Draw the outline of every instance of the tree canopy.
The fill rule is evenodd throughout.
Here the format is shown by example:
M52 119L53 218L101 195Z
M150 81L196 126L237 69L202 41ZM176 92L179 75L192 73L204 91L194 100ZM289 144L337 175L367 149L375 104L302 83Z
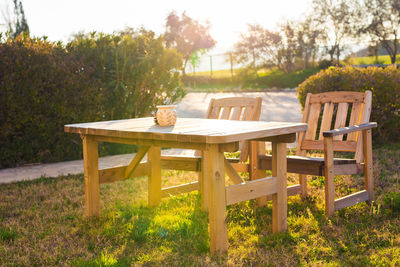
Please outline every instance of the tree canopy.
M175 47L178 52L182 54L184 63L182 68L184 75L186 66L192 54L201 49L205 50L214 47L216 43L212 37L209 32L210 26L208 23L204 25L200 24L198 21L191 18L187 16L185 12L182 13L181 17L174 12L172 12L167 16L166 23L166 31L164 35L164 39L167 47Z

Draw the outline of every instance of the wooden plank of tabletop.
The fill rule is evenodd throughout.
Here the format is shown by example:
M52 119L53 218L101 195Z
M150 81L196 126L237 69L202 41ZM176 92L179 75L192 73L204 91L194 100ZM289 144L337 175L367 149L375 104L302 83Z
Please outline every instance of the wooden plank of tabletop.
M203 143L222 143L235 142L241 140L247 140L271 136L293 133L306 130L306 124L302 123L278 122L242 121L203 119L179 118L174 126L166 127L161 127L155 124L153 118L141 118L139 119L134 119L113 121L76 124L65 125L65 132L78 133L86 135L115 136L114 137L138 139L146 139Z

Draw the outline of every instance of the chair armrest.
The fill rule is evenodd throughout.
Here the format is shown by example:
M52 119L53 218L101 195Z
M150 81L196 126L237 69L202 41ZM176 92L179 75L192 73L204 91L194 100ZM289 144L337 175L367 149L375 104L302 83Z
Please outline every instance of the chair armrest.
M324 137L331 137L344 134L353 132L358 131L365 130L377 127L377 123L375 122L367 122L369 123L365 123L357 125L346 127L335 129L327 131L324 131L323 134Z

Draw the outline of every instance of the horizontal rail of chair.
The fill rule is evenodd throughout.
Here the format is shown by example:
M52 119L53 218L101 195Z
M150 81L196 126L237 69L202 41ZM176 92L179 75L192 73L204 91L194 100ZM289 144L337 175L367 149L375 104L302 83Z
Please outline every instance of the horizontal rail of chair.
M369 200L369 196L368 191L364 190L357 192L347 196L341 198L334 201L334 210L337 211L341 209L355 205L362 202L367 201Z
M324 159L322 158L303 157L295 156L287 156L287 173L293 173L311 175L320 176L324 176ZM341 175L362 174L364 169L364 165L362 164L355 163L355 160L349 159L334 159L334 175ZM261 155L258 157L259 161L259 168L263 170L272 170L272 155Z
M333 149L334 151L355 152L357 149L357 142L353 141L349 141L333 140ZM301 149L304 150L324 150L324 141L322 140L303 140L301 144Z
M323 134L324 137L331 137L335 136L349 133L364 130L366 130L377 127L377 123L375 122L367 122L369 123L364 123L362 124L345 127L337 129L333 129L328 131L324 131Z
M320 104L329 103L364 103L364 101L365 93L361 92L337 91L339 92L331 92L316 94L311 95L310 100L309 99L310 104L317 103L322 103Z
M277 193L277 177L267 177L263 178L236 185L233 185L226 187L226 205L230 205L244 201L261 197Z
M174 186L162 189L161 191L162 193L162 197L168 197L174 195L191 192L192 191L201 189L198 181L196 181L194 182L181 185Z

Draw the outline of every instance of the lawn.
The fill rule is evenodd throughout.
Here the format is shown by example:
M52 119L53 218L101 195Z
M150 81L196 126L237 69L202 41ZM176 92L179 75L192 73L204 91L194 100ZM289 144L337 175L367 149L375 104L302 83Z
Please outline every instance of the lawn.
M52 266L56 265L89 266L125 266L136 265L209 266L232 265L251 266L280 265L284 266L303 265L359 266L374 265L400 265L400 187L399 183L400 163L400 143L374 148L376 192L376 201L370 206L364 203L340 211L328 219L324 217L323 196L323 179L316 177L309 179L310 197L304 200L298 196L290 197L288 203L288 232L271 234L271 205L257 209L253 200L228 207L227 218L229 245L229 252L225 255L210 256L207 214L201 211L199 197L197 192L164 199L158 208L146 208L146 178L142 177L109 184L101 185L101 217L89 219L83 218L84 204L84 187L82 175L53 178L44 178L34 181L0 185L0 266ZM336 179L338 197L363 188L362 178L355 176L343 176ZM163 186L167 186L196 180L196 173L174 171L163 171ZM294 183L294 176L289 176L289 182Z
M369 65L370 64L391 64L390 56L388 55L381 55L383 56L378 56L378 58L377 60L375 56L363 57L351 58L346 61L349 61L344 63L346 64L357 65L361 65L365 64ZM396 63L398 63L400 58L400 55L397 55L396 59Z

